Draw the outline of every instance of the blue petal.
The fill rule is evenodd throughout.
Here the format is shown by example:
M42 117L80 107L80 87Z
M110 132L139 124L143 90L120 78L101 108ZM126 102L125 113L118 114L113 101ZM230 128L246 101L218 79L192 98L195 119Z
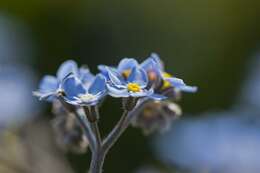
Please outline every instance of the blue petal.
M197 92L198 88L195 86L186 86L188 85L181 87L177 88L182 91L187 92L193 93Z
M164 71L164 66L158 54L154 53L151 53L150 58L155 62L157 66L160 70Z
M62 63L57 72L57 77L60 82L69 74L72 73L77 74L78 72L78 68L76 62L72 60L68 60L66 61L63 63Z
M99 71L103 74L104 72L104 74L108 72L107 71L108 66L104 65L98 65L98 67Z
M49 92L55 92L58 88L58 82L56 77L48 75L47 75L45 76L44 76L40 83L39 87L39 91L42 92L46 93Z
M130 96L135 97L144 97L149 96L153 94L153 90L144 90L140 92L129 92Z
M129 94L127 89L126 88L122 89L119 89L109 84L107 86L108 90L108 94L113 97L117 98L122 97L129 97Z
M133 83L137 83L143 88L147 86L148 82L148 78L146 72L141 68L139 68L135 67L131 72L130 76L129 74L128 82Z
M83 102L79 104L82 106L93 106L98 104L99 103L99 99L97 98L92 100L91 100L87 102Z
M151 99L159 101L167 99L168 97L165 96L160 94L151 94L153 95L149 96Z
M68 97L64 96L66 97L63 97L64 101L72 105L75 105L76 106L80 104L82 102L80 100L76 98L72 98Z
M83 83L86 85L88 85L93 81L95 77L90 71L87 67L81 67L79 70L79 78L82 82Z
M164 79L171 83L172 86L176 88L177 88L181 87L186 86L186 85L183 80L178 78L173 77L171 78L166 78Z
M62 85L62 89L63 89L65 93L67 98L72 99L75 97L76 97L81 94L85 94L86 92L86 90L80 80L74 75L71 75L67 77L63 80Z
M34 96L39 97L40 100L45 100L51 102L56 98L56 94L59 87L59 84L56 77L48 75L47 75L43 77L43 78L40 82L39 86L39 90L34 92L33 93Z
M106 80L104 76L100 74L98 75L97 76L92 84L89 89L89 93L95 95L99 93L102 93L106 91Z
M141 68L142 68L147 71L153 69L155 67L155 63L153 59L151 58L149 58L147 59L140 64Z
M119 73L114 70L110 68L107 68L107 72L108 72L109 79L113 84L118 86L126 84L125 83L125 82L123 78Z
M131 58L125 58L121 60L119 64L117 69L119 73L121 73L126 70L130 70L133 69L133 68L138 66L138 63L135 59Z
M56 98L56 92L49 92L45 93L37 91L36 91L32 93L34 94L33 95L40 98L39 99L39 100L43 100L51 102Z
M197 91L197 87L193 86L189 86L185 84L183 80L178 78L166 78L165 80L169 81L173 87L174 87L182 91L187 92L195 92Z
M107 66L105 65L99 65L98 68L102 75L103 74L107 80L111 80L109 78L108 72L108 69L110 69L114 71L117 71L116 68Z

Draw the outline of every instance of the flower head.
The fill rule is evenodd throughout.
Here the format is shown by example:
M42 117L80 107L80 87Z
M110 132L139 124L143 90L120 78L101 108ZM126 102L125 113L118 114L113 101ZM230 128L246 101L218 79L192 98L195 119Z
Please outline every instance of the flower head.
M147 88L148 80L147 76L144 70L138 66L134 66L132 69L124 68L122 69L126 69L121 71L122 73L119 71L109 67L106 67L106 72L108 77L107 88L108 86L109 95L113 96L114 97L141 97L150 96L153 92L152 90L148 90ZM129 74L125 75L126 70L130 70Z
M85 85L75 74L71 74L64 79L61 85L61 88L62 86L64 92L64 96L63 97L66 102L73 105L86 106L90 106L98 104L101 99L105 96L107 92L106 87L106 82L105 77L100 74L93 78L95 79L90 83L91 84Z
M56 74L56 76L49 75L45 75L41 81L40 82L38 91L34 92L34 95L40 98L40 100L44 100L51 101L51 102L56 98L59 93L63 92L63 90L61 84L64 78L68 75L72 73L76 75L80 80L87 85L92 81L94 77L90 72L88 68L84 67L78 68L76 62L72 60L68 60L61 64Z
M157 54L153 53L152 53L149 58L144 61L140 66L146 71L149 81L149 85L154 88L155 92L154 96L159 97L163 97L167 98L168 96L173 94L176 95L178 91L189 92L195 92L197 91L197 87L191 86L186 85L182 79L177 78L170 74L165 71L164 65Z

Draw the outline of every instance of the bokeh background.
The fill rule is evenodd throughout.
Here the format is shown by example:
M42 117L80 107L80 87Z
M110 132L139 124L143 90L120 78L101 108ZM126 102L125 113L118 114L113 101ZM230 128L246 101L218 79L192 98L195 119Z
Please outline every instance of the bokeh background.
M227 133L226 138L231 139L252 127L250 123L247 127L234 126L237 128L219 131L222 124L229 125L224 117L241 118L238 124L257 121L257 113L250 112L260 106L251 107L255 103L260 102L256 93L260 93L260 83L252 83L253 87L246 87L254 73L249 71L256 63L258 56L260 35L260 0L192 0L188 1L178 0L165 0L161 1L149 0L110 1L92 0L28 0L24 1L16 0L0 0L0 120L0 128L2 132L1 145L10 146L4 143L8 140L19 142L16 135L22 133L16 129L22 128L25 132L32 131L25 127L45 123L49 131L48 123L52 117L50 105L38 102L36 98L32 97L31 91L37 89L37 83L44 74L54 74L62 61L69 59L74 59L80 64L87 64L93 72L97 72L96 65L101 64L115 65L122 57L134 57L141 61L147 57L152 51L160 54L170 72L183 79L188 83L199 87L199 92L195 94L184 94L181 105L185 114L182 119L174 124L174 131L165 137L158 135L145 137L139 129L130 128L116 145L107 158L104 169L107 173L123 172L127 173L138 172L152 172L150 167L155 167L159 171L173 172L178 171L189 172L212 172L216 171L214 163L218 161L212 157L202 156L206 153L216 156L216 148L222 144L223 138L214 138L215 132L220 136ZM119 118L120 110L110 108L120 105L119 101L109 100L101 110L101 125L103 134L108 132ZM85 173L88 166L89 155L78 155L70 153L66 153L65 165L69 167L76 173ZM237 142L259 140L260 127L255 125L252 131L242 135L246 136L254 134L252 138L236 138ZM217 172L232 171L236 164L229 166L229 160L225 160L223 165L218 165ZM241 155L242 161L246 160L253 161L251 155ZM185 163L198 161L200 168ZM214 126L214 121L207 117L214 117L220 126ZM244 114L239 111L242 106L247 108ZM169 151L171 157L161 156ZM259 172L260 168L255 168L250 172ZM194 147L193 141L201 141ZM241 144L241 148L253 147ZM17 158L16 146L13 158ZM191 138L183 140L182 136L188 136ZM231 152L230 159L237 156ZM1 167L7 163L0 160ZM212 142L217 147L208 147ZM237 111L233 111L233 107L239 107ZM255 164L247 164L251 169ZM209 130L212 134L203 134ZM193 129L195 123L198 127ZM165 143L173 144L166 146ZM184 158L195 158L189 160ZM234 153L240 150L239 147ZM255 67L260 69L260 65Z

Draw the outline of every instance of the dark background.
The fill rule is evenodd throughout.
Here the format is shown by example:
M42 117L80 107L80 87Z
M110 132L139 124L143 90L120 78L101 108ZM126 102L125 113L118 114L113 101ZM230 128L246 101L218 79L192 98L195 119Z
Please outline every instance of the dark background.
M108 1L94 0L55 0L29 0L25 1L17 0L0 0L0 14L12 19L26 28L22 31L29 37L31 56L19 59L19 63L31 66L37 74L38 80L34 82L37 89L37 81L46 73L54 74L60 63L67 59L74 59L80 64L87 64L93 72L97 72L96 65L102 64L116 65L122 57L136 57L140 62L152 52L158 53L164 61L168 70L176 76L185 79L186 83L199 86L199 92L195 94L185 94L180 104L186 113L198 113L210 110L227 109L234 101L244 79L248 64L250 59L257 51L260 34L260 0L192 0L188 1L178 0L165 0L161 1L149 0L132 0L124 1L112 0ZM132 172L144 164L163 165L152 155L152 149L149 144L151 137L144 137L139 129L130 128L123 136L110 153L105 164L105 172ZM107 132L119 118L121 110L116 108L120 102L109 99L101 111L101 125L103 133ZM68 158L72 164L73 168L77 169L79 173L83 173L88 166L89 156L68 154ZM4 57L7 59L2 63L8 63L12 57ZM16 36L11 34L10 38L14 40ZM45 112L50 112L49 106Z

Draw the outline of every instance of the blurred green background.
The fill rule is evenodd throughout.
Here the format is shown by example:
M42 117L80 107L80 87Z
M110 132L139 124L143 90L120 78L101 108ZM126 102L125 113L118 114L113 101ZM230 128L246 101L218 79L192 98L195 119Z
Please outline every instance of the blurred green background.
M20 22L27 27L33 43L33 55L30 60L25 62L34 68L38 73L38 78L47 73L54 73L61 62L67 59L74 59L81 64L87 64L95 73L97 64L106 64L115 65L122 57L136 57L140 62L152 52L158 53L165 62L168 71L185 80L189 84L196 85L200 88L198 94L185 94L181 104L185 113L197 113L208 110L228 108L234 101L244 79L247 65L250 59L257 50L260 37L260 0L192 0L188 1L178 0L165 0L161 1L151 0L131 0L126 1L112 0L108 1L94 0L29 0L25 1L17 0L0 0L0 14L6 15ZM105 164L105 172L118 172L123 169L125 173L132 172L144 164L160 164L153 155L150 145L149 137L143 137L141 131L130 128L110 153ZM111 106L120 105L118 101L108 100L101 112L101 125L103 133L107 132L113 125L119 117L121 110L111 109ZM87 169L89 156L83 156L68 154L73 167L82 173Z

